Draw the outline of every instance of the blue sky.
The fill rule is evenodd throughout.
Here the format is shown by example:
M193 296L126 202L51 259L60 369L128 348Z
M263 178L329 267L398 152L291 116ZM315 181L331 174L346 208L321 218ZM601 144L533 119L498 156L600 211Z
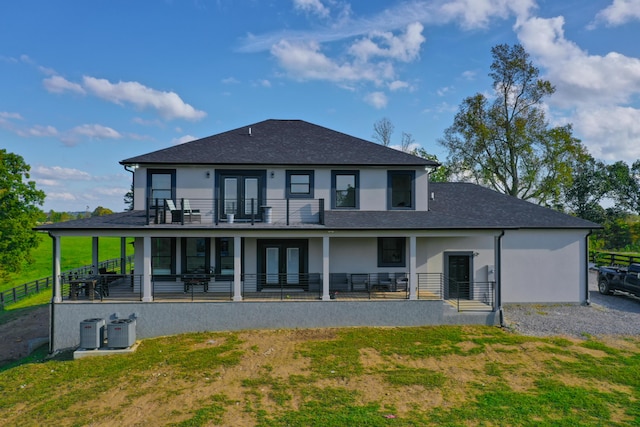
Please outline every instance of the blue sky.
M0 3L0 147L22 156L31 167L32 177L47 195L44 210L82 211L102 206L118 211L124 210L123 196L130 187L131 176L117 163L123 159L268 119L301 119L372 141L374 122L386 116L395 126L393 142L399 144L403 132L409 133L418 144L444 161L447 153L436 142L451 123L462 100L479 92L492 96L489 72L492 45L522 43L543 76L556 85L556 93L545 102L551 125L573 123L575 134L596 158L609 162L620 160L632 162L640 157L640 0L415 0L411 1L273 0L78 1L23 0Z

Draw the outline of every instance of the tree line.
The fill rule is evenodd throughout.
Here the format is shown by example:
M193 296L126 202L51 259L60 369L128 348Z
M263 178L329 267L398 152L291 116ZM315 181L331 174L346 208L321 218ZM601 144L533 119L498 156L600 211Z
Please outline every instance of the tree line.
M620 161L607 165L593 157L579 139L574 137L571 124L550 127L543 101L556 91L550 81L539 78L539 71L521 45L500 44L491 49L493 59L489 74L493 82L491 95L478 93L463 100L452 123L437 142L448 151L447 158L442 162L422 148L411 148L415 143L411 134L403 132L400 148L404 151L437 161L442 165L432 177L436 181L471 181L503 193L562 211L601 224L604 228L596 231L591 239L592 248L640 252L640 159L630 164ZM387 117L374 123L374 139L384 145L390 145L394 127Z

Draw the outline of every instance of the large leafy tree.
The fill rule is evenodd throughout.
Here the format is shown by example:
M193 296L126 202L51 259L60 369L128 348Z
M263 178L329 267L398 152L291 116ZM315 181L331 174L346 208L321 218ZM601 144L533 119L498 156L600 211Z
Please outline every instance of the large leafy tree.
M29 180L30 167L21 156L8 152L4 149L0 149L0 275L19 272L24 262L29 259L30 251L38 245L38 236L32 229L44 215L39 207L44 203L45 193L37 189L34 181Z
M572 183L564 189L563 194L564 207L570 212L579 217L599 223L604 223L606 219L606 211L601 205L601 201L608 196L611 188L607 166L602 162L589 155L585 160L576 164L573 168Z
M539 78L539 70L532 64L527 53L521 45L510 46L502 44L492 48L493 61L489 75L493 80L494 96L490 98L480 93L465 99L455 117L453 125L446 129L444 136L439 142L448 149L448 164L460 179L470 179L506 194L540 203L557 206L560 201L562 188L571 182L572 165L586 154L579 140L573 137L571 125L550 127L546 118L543 102L544 98L553 94L555 89L550 82Z

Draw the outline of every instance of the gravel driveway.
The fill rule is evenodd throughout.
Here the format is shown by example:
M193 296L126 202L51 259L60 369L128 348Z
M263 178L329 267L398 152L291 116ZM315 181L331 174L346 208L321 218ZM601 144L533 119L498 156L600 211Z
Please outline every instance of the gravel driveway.
M587 335L593 336L612 335L640 335L640 298L617 292L613 295L601 295L597 290L597 273L592 270L589 274L590 306L562 304L547 305L543 304L525 305L508 304L503 306L505 322L508 327L524 335L540 336L557 335L566 335L585 339Z

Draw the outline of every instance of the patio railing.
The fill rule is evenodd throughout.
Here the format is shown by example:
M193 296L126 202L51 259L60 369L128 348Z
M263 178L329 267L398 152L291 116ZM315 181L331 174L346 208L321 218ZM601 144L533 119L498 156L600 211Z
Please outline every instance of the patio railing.
M248 223L252 224L259 223L284 225L299 224L324 224L324 199L245 199L233 200L178 198L174 201L163 199L147 199L146 220L148 224L215 224Z
M322 300L323 278L321 273L305 273L301 274L242 274L241 295L243 300L262 300L299 301ZM151 282L151 291L154 301L232 301L234 288L233 276L210 274L153 275ZM458 282L448 279L442 273L417 273L416 295L418 300L448 301L459 311L485 311L494 309L495 282ZM405 273L330 273L329 293L330 299L343 300L408 299L410 291L409 274ZM62 277L62 296L65 301L83 302L118 301L142 301L142 275L125 275L113 274L99 275L87 274Z

